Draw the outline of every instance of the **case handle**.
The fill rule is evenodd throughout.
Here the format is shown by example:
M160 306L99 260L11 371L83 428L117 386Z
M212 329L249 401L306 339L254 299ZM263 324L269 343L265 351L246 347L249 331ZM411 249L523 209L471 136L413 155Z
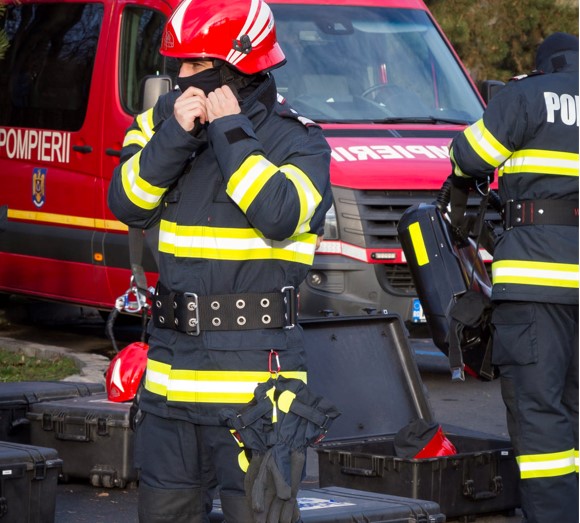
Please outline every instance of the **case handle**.
M463 495L471 500L478 501L485 500L497 497L503 491L503 482L501 476L494 476L490 482L490 490L477 492L475 488L475 484L474 480L466 480L463 485Z
M360 468L354 467L341 467L341 473L348 475L360 476L367 477L378 477L379 475L377 471L373 469Z

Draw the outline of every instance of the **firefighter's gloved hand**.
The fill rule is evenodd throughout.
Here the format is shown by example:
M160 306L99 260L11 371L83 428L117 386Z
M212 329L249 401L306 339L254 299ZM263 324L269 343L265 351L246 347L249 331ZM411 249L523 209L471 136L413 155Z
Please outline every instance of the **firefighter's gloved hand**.
M288 470L280 471L273 456L274 447L263 455L253 456L246 477L245 487L247 496L253 510L256 523L295 523L300 517L297 501L297 495L304 471L306 456L306 450L289 451ZM289 483L286 478L290 478Z
M466 223L466 218L467 202L470 190L474 185L474 179L470 177L462 177L452 174L445 180L449 185L449 205L450 207L449 218L457 233L462 237L466 237L469 227Z

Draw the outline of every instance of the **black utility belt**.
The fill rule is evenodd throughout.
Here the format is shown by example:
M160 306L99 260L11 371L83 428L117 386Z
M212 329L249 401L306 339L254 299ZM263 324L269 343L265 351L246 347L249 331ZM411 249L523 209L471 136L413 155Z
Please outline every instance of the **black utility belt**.
M543 200L508 200L504 206L504 222L506 230L521 226L538 225L551 225L578 226L579 222L578 209L578 202L573 200L549 199Z
M281 291L270 293L250 293L201 296L194 293L179 293L155 294L152 298L152 319L156 327L172 329L192 335L199 335L201 331L231 331L265 329L293 328L297 322L297 294L294 287L284 287Z

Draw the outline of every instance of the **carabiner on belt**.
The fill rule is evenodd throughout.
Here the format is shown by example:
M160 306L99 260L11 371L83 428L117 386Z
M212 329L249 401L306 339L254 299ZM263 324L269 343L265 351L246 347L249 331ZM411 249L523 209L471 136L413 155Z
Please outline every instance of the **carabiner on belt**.
M276 377L279 375L281 368L279 356L278 352L271 349L269 354L268 363L268 369L270 373ZM275 363L275 368L273 367Z

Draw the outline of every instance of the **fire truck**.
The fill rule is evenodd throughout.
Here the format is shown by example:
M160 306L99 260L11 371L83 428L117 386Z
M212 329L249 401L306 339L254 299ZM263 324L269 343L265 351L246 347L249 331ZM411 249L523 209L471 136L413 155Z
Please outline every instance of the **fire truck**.
M421 306L397 235L397 223L404 210L416 202L432 201L450 171L448 144L457 133L482 115L485 100L422 0L271 0L278 36L288 62L273 72L279 92L298 112L320 124L332 150L331 177L334 204L327 215L324 236L313 265L300 291L300 316L304 318L396 312L410 326L423 321ZM172 68L158 52L162 29L177 0L21 0L9 3L0 24L10 42L0 66L0 291L110 310L131 281L127 227L114 218L107 206L106 195L113 168L118 164L124 133L134 117L153 103L155 94L171 87ZM146 241L142 262L149 285L156 285L155 241Z

